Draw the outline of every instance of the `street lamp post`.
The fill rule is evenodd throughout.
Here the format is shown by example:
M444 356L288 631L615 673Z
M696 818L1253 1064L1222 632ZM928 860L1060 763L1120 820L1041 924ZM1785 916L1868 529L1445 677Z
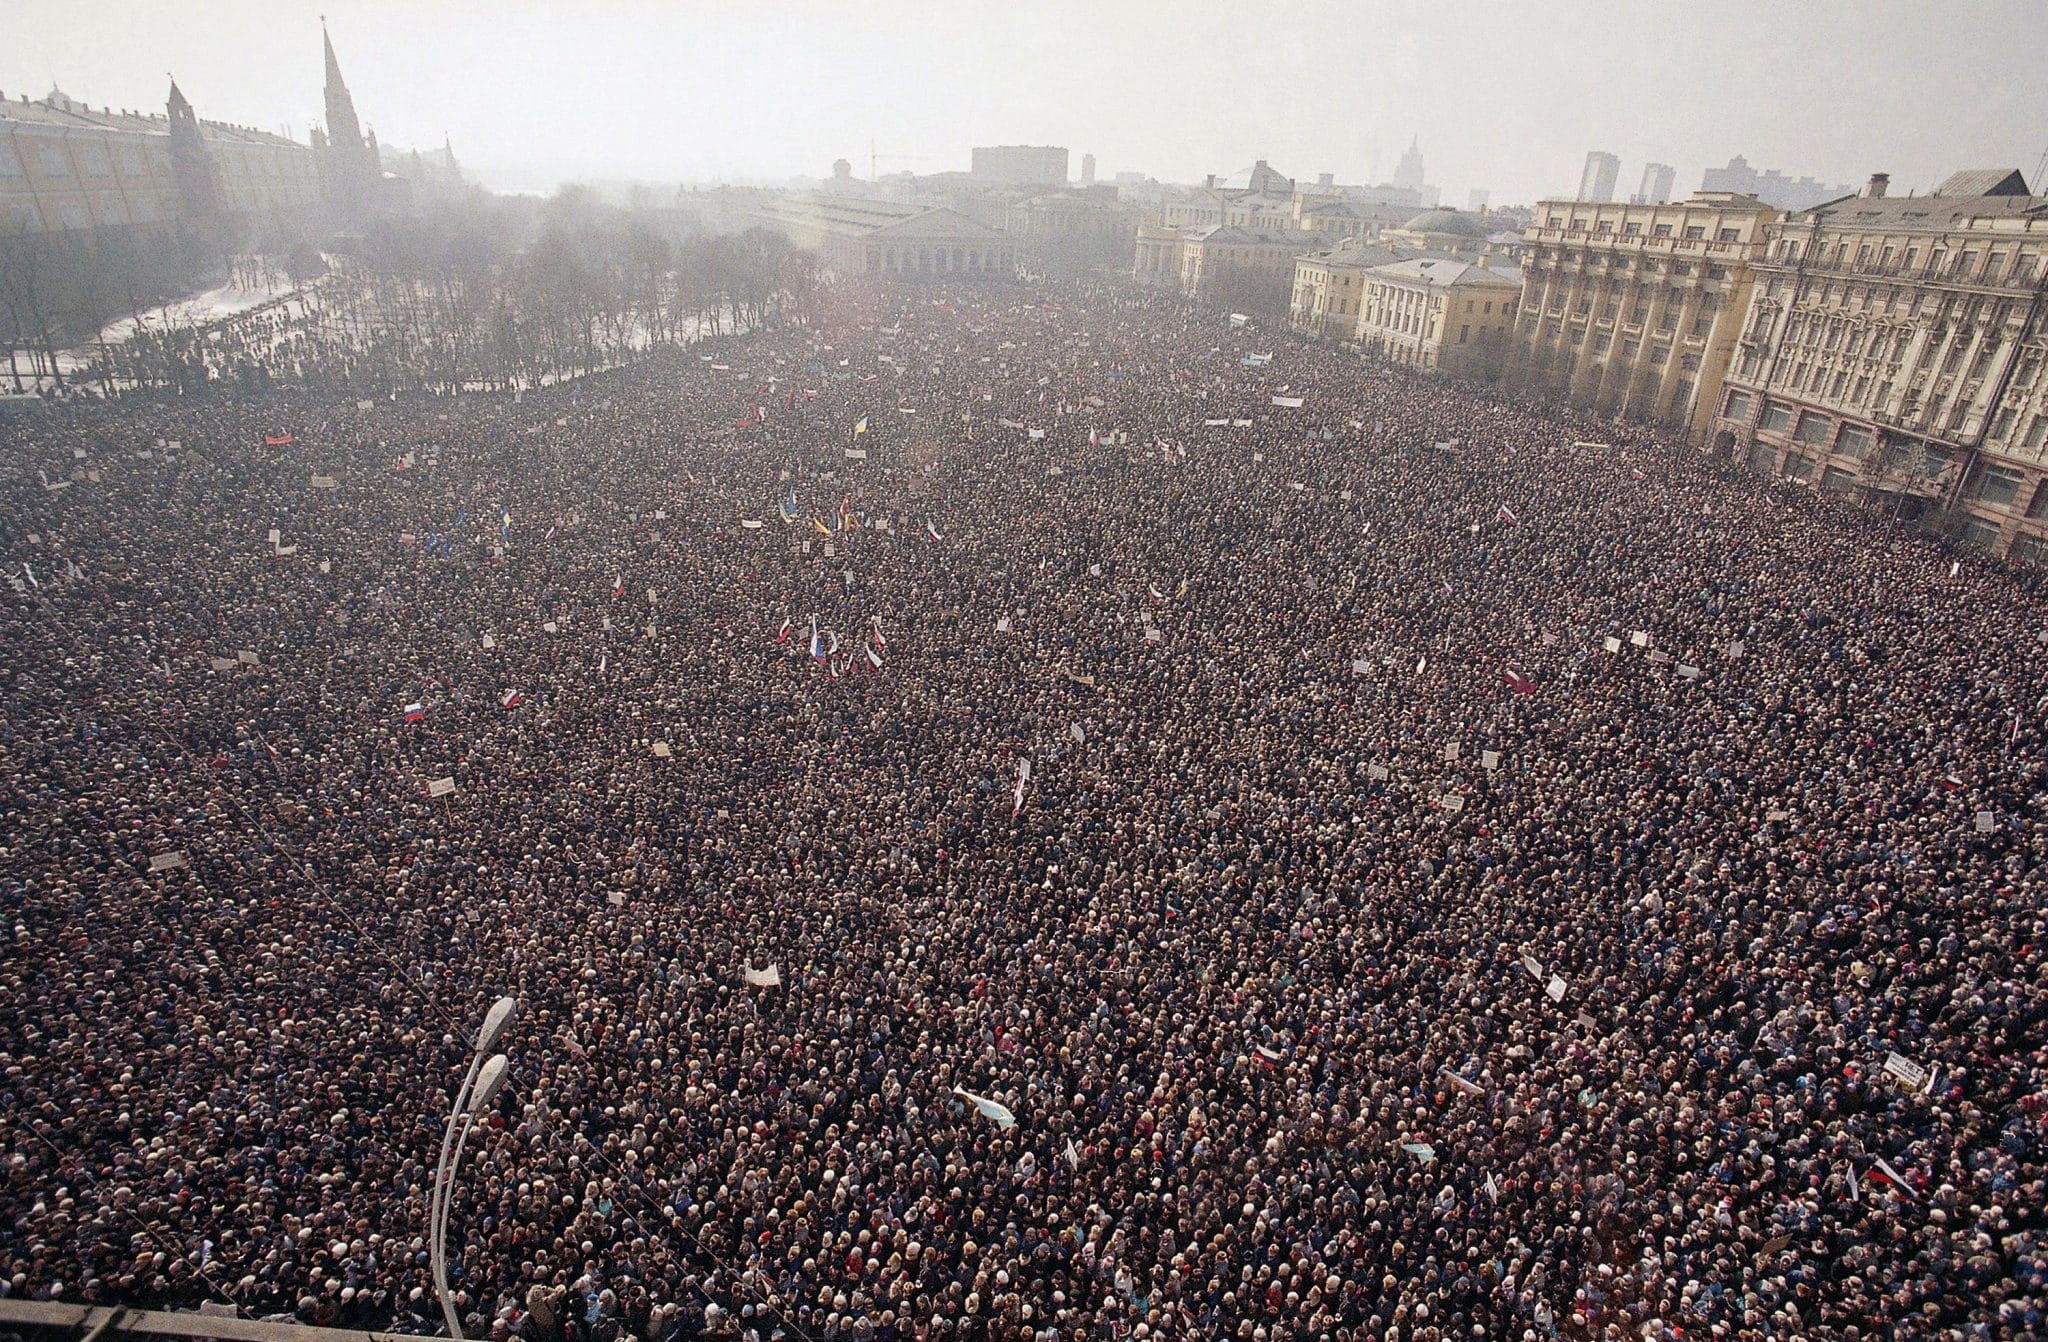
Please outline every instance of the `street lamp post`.
M504 1054L492 1051L509 1027L517 1011L517 999L505 995L492 1006L477 1036L473 1057L448 1117L430 1200L430 1224L429 1243L433 1280L451 1339L463 1339L459 1318L447 1280L445 1233L455 1177L463 1151L477 1116L487 1108L504 1084L509 1064Z

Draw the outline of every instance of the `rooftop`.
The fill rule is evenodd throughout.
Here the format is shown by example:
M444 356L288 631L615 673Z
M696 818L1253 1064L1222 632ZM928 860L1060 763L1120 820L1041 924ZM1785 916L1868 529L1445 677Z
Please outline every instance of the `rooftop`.
M96 110L53 89L49 98L30 102L25 95L14 101L0 102L0 122L19 126L94 131L117 134L168 135L169 121L164 114L102 108ZM251 128L202 119L199 124L207 139L242 143L304 148L303 144L284 136Z
M1438 208L1426 211L1411 218L1402 226L1404 231L1419 233L1433 233L1483 240L1487 235L1485 224L1475 215L1449 208Z
M1522 282L1521 270L1511 265L1485 265L1462 260L1435 258L1414 258L1374 267L1371 273L1377 276L1418 281L1438 287L1482 286L1520 289Z
M2048 212L2048 197L2032 195L2021 173L2011 169L1979 169L1953 173L1935 193L1922 196L1849 196L1794 213L1787 222L1804 223L1823 221L1836 226L1860 226L1896 230L1937 231L1961 227L1970 220Z

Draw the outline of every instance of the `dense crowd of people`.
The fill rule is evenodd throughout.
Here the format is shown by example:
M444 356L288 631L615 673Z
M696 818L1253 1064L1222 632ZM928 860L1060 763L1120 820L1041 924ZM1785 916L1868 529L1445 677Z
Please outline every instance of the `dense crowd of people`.
M327 380L261 394L64 406L8 426L0 850L0 1290L17 1298L235 1306L322 1324L438 1332L426 1214L443 1122L485 1008L513 993L512 1080L471 1145L451 1215L452 1279L472 1335L546 1342L694 1339L1754 1339L2036 1336L2048 1291L2042 775L2047 608L2024 578L1792 486L1552 408L1506 401L1122 289L831 291L817 316L524 395L366 401Z

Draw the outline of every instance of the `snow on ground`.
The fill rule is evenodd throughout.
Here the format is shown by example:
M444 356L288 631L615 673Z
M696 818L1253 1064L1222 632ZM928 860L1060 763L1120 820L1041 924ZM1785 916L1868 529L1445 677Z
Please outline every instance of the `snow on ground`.
M59 368L68 373L88 363L104 345L119 345L140 329L171 330L202 326L238 315L296 291L289 281L281 280L276 287L246 288L230 283L176 299L106 325L89 344L58 353Z

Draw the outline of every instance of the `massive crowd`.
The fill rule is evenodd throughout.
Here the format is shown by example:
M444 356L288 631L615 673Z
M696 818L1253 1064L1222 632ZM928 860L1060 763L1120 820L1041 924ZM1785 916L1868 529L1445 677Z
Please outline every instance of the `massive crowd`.
M823 316L512 398L370 399L322 382L255 395L64 406L5 427L0 831L0 1290L20 1298L235 1306L325 1324L438 1331L425 1242L432 1168L475 1024L500 992L518 996L510 1084L470 1149L450 1224L470 1335L544 1342L695 1339L1800 1339L2037 1336L2048 1291L2042 779L2046 608L2023 579L1819 497L1600 423L1459 389L1127 291L996 288L834 293Z

